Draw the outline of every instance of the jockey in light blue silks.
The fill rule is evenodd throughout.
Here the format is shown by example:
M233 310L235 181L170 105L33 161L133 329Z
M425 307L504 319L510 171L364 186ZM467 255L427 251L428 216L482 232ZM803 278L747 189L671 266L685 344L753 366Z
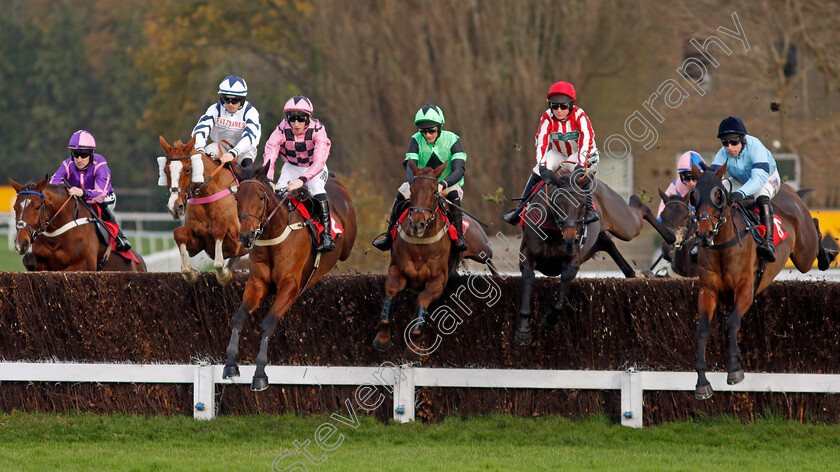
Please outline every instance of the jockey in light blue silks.
M223 164L234 160L243 167L248 167L257 157L257 148L261 135L261 128L258 110L245 99L248 91L245 79L231 74L220 83L218 92L219 98L218 102L210 106L198 121L192 132L195 139L194 149L220 159ZM222 141L228 141L229 146Z
M70 186L68 193L72 196L84 198L87 202L100 208L102 220L118 225L115 250L120 251L127 251L131 249L131 245L119 227L115 217L109 206L115 205L116 199L111 182L111 173L106 161L102 155L95 153L96 143L92 134L84 130L78 130L71 136L68 146L71 155L63 161L50 180L51 184L62 185L65 179Z

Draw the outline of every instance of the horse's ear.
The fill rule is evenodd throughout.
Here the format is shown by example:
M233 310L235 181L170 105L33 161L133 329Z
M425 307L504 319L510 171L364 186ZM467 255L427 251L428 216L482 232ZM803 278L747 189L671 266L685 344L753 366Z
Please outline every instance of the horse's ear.
M433 170L433 176L437 179L439 179L445 170L447 166L447 164L446 163L442 163L442 164Z
M159 135L159 140L162 147L167 154L169 154L171 147L167 142L162 135Z
M662 200L662 201L666 201L670 198L669 197L665 192L660 189L662 188L658 188L658 192Z
M234 161L233 161L229 167L238 181L240 181L247 180L244 175L244 169Z
M262 180L267 180L267 176L270 166L270 162L266 162L262 167L260 167L256 174L256 176Z
M696 207L697 203L697 196L694 188L687 195L688 202L692 207Z
M707 169L704 163L700 161L700 164L703 168L698 167L693 161L691 164L691 170L697 179L698 178Z
M40 192L45 188L48 182L48 175L44 175L46 176L40 181L33 186L33 190Z
M722 179L724 175L727 165L726 161L717 171L715 171L716 176L720 179Z
M408 164L409 168L412 172L413 175L417 175L419 171L419 169L415 160L413 159L408 159Z
M186 145L187 148L192 151L194 149L195 139L196 141L196 136L192 136L192 137L188 143Z
M17 193L18 193L23 189L23 185L18 183L12 179L10 178L9 177L9 182L16 192Z

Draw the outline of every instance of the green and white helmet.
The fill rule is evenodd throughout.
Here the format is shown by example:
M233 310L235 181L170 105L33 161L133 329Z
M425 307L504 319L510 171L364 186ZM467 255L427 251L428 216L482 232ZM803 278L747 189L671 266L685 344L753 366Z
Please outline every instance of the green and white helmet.
M442 111L438 106L431 104L426 104L416 112L414 123L417 127L420 123L425 122L439 126L445 123L444 115Z

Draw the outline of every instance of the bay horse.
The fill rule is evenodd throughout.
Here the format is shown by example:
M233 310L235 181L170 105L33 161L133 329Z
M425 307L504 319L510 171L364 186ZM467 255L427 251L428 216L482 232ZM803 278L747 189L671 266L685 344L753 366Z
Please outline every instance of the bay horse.
M185 144L179 140L170 146L161 135L160 143L166 154L165 158L158 158L162 176L159 184L169 187L168 209L174 220L184 217L184 224L172 232L181 256L181 271L185 280L194 284L199 273L190 265L189 258L203 251L213 258L217 281L224 286L233 278L229 267L248 252L238 239L240 225L233 195L236 190L236 179L231 170L209 156L194 149L195 136ZM227 268L224 259L230 259Z
M344 231L335 238L335 250L321 254L316 252L308 228L315 220L303 216L304 201L309 198L307 191L294 198L283 191L278 198L266 177L269 167L268 163L259 169L234 167L241 184L235 198L241 222L238 238L246 248L251 248L249 257L250 275L246 283L242 302L233 318L231 337L226 352L226 362L223 372L223 379L239 377L239 369L236 363L241 329L247 317L259 306L271 287L275 287L275 298L261 324L259 352L256 359L256 369L250 389L258 392L268 388L268 380L264 370L268 360L268 343L277 325L301 293L333 268L338 260L344 261L349 257L356 238L356 216L354 206L347 190L339 180L330 177L325 187L332 211L331 217Z
M430 351L421 347L420 337L425 326L427 311L430 304L441 296L450 278L464 257L487 265L493 275L499 275L492 263L492 253L487 236L476 220L465 213L462 218L470 223L463 235L469 248L463 252L456 251L449 235L450 224L445 216L448 202L443 194L438 193L438 181L446 167L445 163L436 168L424 167L419 169L414 160L409 160L408 164L414 176L410 189L409 207L405 217L395 228L397 235L392 242L391 257L385 287L385 296L379 322L379 330L372 344L379 350L387 350L392 344L390 328L393 322L391 307L394 297L406 288L417 294L414 319L406 328L406 357L417 359Z
M554 330L564 307L567 293L582 264L599 251L606 251L616 263L627 278L636 277L636 273L620 253L611 239L611 235L628 242L639 234L643 226L643 221L647 221L668 241L673 242L673 235L658 222L652 212L636 195L632 195L628 204L612 189L580 168L571 173L563 175L552 172L550 182L542 183L525 208L522 220L522 240L520 248L520 266L523 289L519 316L519 324L515 333L515 341L521 345L529 345L532 340L530 321L532 314L530 300L536 270L546 275L561 277L557 298L550 311L543 315L541 325L545 331ZM586 195L590 191L600 219L585 225Z
M38 182L22 185L9 178L10 185L18 192L13 205L16 223L15 250L24 257L24 266L31 271L95 271L99 270L145 272L147 267L141 255L134 250L130 250L136 261L117 254L112 243L110 248L99 238L93 214L78 198L71 197L65 186L48 184L48 177Z
M763 236L754 236L748 226L743 208L747 201L736 204L731 203L729 192L721 181L726 169L725 164L714 172L703 163L701 169L694 166L693 170L698 179L694 192L697 224L696 236L700 241L698 264L700 288L698 298L697 358L695 368L698 375L694 396L699 400L706 400L714 394L706 375L705 347L710 335L710 325L720 299L731 302L734 307L725 321L729 339L727 384L736 384L744 380L744 372L739 362L740 356L737 340L741 320L752 304L755 296L769 286L790 257L799 272L805 273L811 269L816 259L820 270L826 270L837 253L824 250L818 219L813 218L799 195L786 184L782 185L777 195L771 200L775 214L782 221L776 220L776 235L781 230L788 235L775 248L776 262L768 263L758 257L756 248Z
M698 273L697 263L691 259L690 252L696 241L696 221L694 217L694 209L689 202L690 192L683 196L677 195L667 195L659 188L659 194L665 204L660 219L662 225L674 234L675 240L673 245L663 241L661 247L663 258L670 263L668 272L670 276L683 277L697 277Z

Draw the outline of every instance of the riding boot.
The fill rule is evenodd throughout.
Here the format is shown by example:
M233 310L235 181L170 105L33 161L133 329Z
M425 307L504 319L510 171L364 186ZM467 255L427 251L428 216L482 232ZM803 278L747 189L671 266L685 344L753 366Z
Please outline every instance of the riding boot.
M455 249L462 252L468 249L463 232L463 222L461 206L461 199L456 195L450 200L453 205L450 206L451 223L455 225L458 239L455 243Z
M109 206L104 204L100 206L102 216L102 220L113 223L117 225L118 231L115 239L116 241L115 249L120 252L129 251L132 247L130 243L124 234L121 228L118 224L114 215Z
M388 228L383 238L373 241L372 245L376 248L382 251L387 251L391 249L393 241L392 234L392 229L396 224L399 217L398 210L405 199L399 192L393 203L389 219Z
M320 222L324 229L320 236L320 243L315 247L316 251L321 253L333 251L335 248L331 232L330 209L326 194L315 195L315 200L319 203L321 212L319 216Z
M758 255L769 262L775 262L774 233L775 226L772 207L770 200L767 196L759 196L756 200L760 213L760 221L766 228L763 244L759 245L757 248Z
M587 190L585 194L585 202L586 208L584 216L584 224L588 224L599 220L600 218L594 206L592 199L592 195L591 191Z
M519 224L521 217L521 213L526 203L526 201L536 187L542 180L538 175L532 172L526 185L521 198L515 208L505 213L503 219L508 223L515 226Z

